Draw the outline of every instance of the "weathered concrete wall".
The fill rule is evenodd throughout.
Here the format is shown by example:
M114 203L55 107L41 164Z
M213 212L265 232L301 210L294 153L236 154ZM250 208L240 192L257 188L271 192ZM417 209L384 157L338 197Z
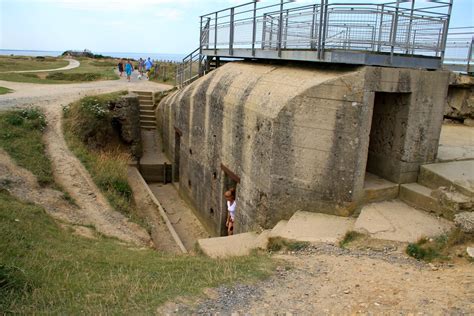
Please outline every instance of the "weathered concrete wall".
M418 168L421 163L434 161L440 132L443 108L446 100L448 73L371 67L348 67L336 69L313 66L282 66L245 63L229 63L185 88L165 98L157 108L158 124L163 136L165 150L171 161L175 161L175 137L179 137L180 191L193 205L201 218L216 235L220 233L225 215L224 201L222 197L226 175L224 166L240 178L237 188L238 210L236 224L236 232L272 227L278 220L289 217L298 210L351 215L362 196L369 147L374 101L379 125L392 122L391 133L380 132L372 136L372 143L377 143L377 139L384 139L383 154L394 158L386 165L375 163L381 175L397 182L415 181ZM390 96L375 92L404 94L397 103L389 102ZM377 145L372 144L371 150L376 153Z
M140 112L138 96L135 94L131 93L121 97L119 101L111 105L113 108L113 120L118 123L120 130L120 138L126 143L131 145L131 153L136 158L140 158L143 154L143 150L141 142L140 117Z

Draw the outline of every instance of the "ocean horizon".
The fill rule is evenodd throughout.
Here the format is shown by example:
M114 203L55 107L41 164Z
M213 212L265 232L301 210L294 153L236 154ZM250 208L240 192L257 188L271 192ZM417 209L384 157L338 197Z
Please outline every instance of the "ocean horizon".
M186 55L184 54L170 54L148 53L143 53L121 52L93 52L91 53L118 58L131 58L137 60L141 57L142 58L147 58L149 57L154 60L166 61L181 62ZM54 51L32 50L26 50L4 49L0 49L0 55L4 55L11 56L9 55L20 56L47 56L56 57L61 55L65 51Z

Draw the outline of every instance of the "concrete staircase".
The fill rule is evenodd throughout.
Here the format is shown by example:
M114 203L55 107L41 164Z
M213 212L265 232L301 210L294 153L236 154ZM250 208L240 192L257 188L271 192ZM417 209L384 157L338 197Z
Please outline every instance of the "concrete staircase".
M153 92L145 91L133 91L133 93L137 94L139 99L140 107L140 125L142 129L156 129L156 123L155 108L154 103Z
M459 161L433 164L421 166L417 183L404 184L400 186L400 199L408 204L420 209L431 212L448 219L453 220L455 214L467 211L474 211L474 160L468 160L466 161Z

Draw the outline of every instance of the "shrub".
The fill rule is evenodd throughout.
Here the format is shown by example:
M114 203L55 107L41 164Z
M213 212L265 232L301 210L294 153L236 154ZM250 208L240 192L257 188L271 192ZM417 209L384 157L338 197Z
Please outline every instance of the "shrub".
M343 239L339 242L339 246L342 248L345 248L350 242L354 241L364 235L355 231L348 231L345 235Z
M49 73L46 77L46 79L54 80L71 81L95 81L101 79L102 79L102 75L97 73L70 73L56 72L52 72L54 73Z

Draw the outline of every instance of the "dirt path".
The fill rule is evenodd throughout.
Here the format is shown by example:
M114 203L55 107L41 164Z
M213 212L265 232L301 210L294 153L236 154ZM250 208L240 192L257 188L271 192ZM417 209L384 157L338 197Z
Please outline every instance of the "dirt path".
M130 222L122 215L112 209L93 182L85 168L69 150L63 137L62 130L62 107L88 94L104 93L127 89L137 89L162 90L169 87L146 82L137 84L121 81L112 81L96 82L91 84L53 85L22 84L5 82L1 82L1 86L14 87L15 92L9 95L0 97L0 108L33 105L41 106L44 110L48 124L44 136L47 152L52 162L54 176L56 181L73 197L79 206L77 221L65 215L62 218L74 224L81 224L85 223L95 226L96 230L105 235L138 245L150 245L150 237L146 231L138 225ZM57 212L69 212L68 208L58 208Z

